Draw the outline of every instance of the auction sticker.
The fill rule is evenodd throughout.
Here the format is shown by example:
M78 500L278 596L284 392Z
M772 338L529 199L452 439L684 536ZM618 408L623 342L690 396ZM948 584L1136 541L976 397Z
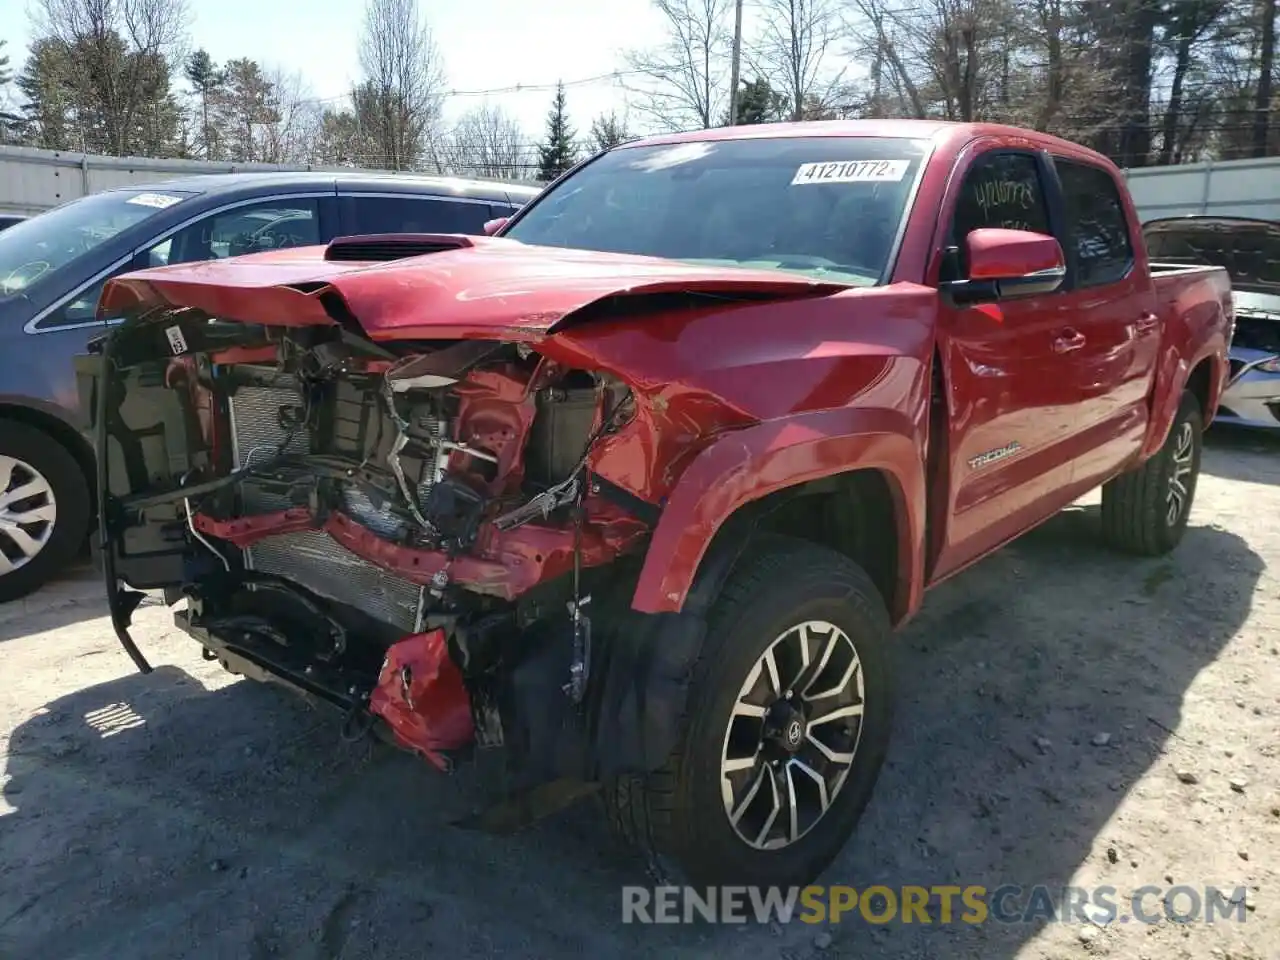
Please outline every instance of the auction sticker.
M822 183L891 182L899 182L904 178L910 165L910 160L868 160L862 161L828 162L807 163L800 166L793 177L790 185L800 185Z
M126 202L132 204L164 209L180 201L181 197L155 193L141 193L129 198Z
M189 347L184 335L180 327L176 325L165 328L165 334L169 342L172 352L174 356L180 356L188 351Z

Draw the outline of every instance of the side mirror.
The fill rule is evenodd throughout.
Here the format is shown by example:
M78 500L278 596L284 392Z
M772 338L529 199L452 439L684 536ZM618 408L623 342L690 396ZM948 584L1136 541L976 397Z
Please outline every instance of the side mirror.
M509 222L510 217L502 217L500 218L492 219L484 223L483 228L485 236L492 236L505 226Z
M970 232L965 239L968 279L947 285L959 298L966 301L1011 299L1051 293L1060 287L1066 276L1065 259L1060 244L1053 236L1029 231L998 228L980 228Z

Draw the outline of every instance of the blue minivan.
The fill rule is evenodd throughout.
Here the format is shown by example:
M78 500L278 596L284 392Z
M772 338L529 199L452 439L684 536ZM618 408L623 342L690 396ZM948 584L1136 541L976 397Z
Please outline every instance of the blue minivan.
M73 358L112 324L95 316L102 288L111 277L137 269L220 258L289 247L324 244L339 236L397 233L483 233L485 222L512 214L540 191L536 185L355 172L345 173L253 173L198 176L155 184L123 187L80 198L0 231L0 603L31 593L83 550L92 517L93 450L81 431Z

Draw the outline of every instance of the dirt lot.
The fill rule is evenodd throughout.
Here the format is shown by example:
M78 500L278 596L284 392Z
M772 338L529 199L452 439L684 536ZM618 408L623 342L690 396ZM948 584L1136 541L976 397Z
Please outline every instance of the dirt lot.
M0 610L0 956L7 958L345 957L507 956L1030 958L1280 958L1280 582L1280 444L1227 433L1210 444L1189 536L1172 559L1138 563L1098 549L1092 499L937 591L900 641L901 702L895 746L861 830L825 880L834 884L1112 884L1123 897L1142 885L1249 886L1246 923L876 925L853 919L835 926L647 927L620 924L620 885L647 882L641 869L611 846L590 804L513 839L490 838L446 826L475 801L475 774L444 778L394 751L339 742L337 717L308 709L285 692L234 680L203 660L159 603L142 608L136 635L158 670L138 676L113 640L96 579L88 572Z

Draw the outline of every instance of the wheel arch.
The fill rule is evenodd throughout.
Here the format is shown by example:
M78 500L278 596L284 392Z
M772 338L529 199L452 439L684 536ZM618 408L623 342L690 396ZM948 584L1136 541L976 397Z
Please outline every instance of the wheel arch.
M89 440L64 417L44 407L18 402L0 397L0 421L6 420L28 426L48 436L70 453L82 471L89 493L91 505L95 503L96 476L95 455Z
M853 560L866 571L890 611L896 611L906 589L900 579L900 556L905 532L901 527L904 514L899 507L901 491L891 473L879 468L859 468L788 486L741 506L717 532L708 547L709 558L730 550L734 554L746 549L761 535L780 534L829 548Z
M1212 349L1200 355L1191 364L1171 353L1158 375L1152 402L1152 413L1141 457L1143 461L1154 455L1163 445L1175 418L1183 393L1190 390L1196 398L1207 427L1212 421L1225 385L1226 367L1224 360Z
M923 439L906 416L895 411L840 410L728 433L690 463L672 494L651 539L632 601L633 610L650 613L682 611L688 602L706 605L752 538L760 532L781 532L835 549L861 564L878 587L895 624L905 621L918 606L922 591L925 494ZM832 430L835 425L864 427L857 431ZM794 442L779 444L780 437L795 436Z
M1189 372L1186 382L1185 389L1190 391L1195 397L1198 403L1202 414L1207 422L1211 417L1212 410L1216 407L1215 399L1217 395L1215 388L1216 381L1214 375L1215 362L1211 356L1205 356Z

